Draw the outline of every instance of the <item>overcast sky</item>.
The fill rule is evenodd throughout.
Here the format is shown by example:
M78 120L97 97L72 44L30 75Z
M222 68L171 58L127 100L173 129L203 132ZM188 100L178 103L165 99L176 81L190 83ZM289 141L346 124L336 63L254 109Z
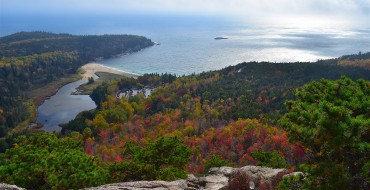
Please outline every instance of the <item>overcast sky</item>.
M112 13L129 12L144 12L172 14L191 14L222 15L237 18L243 21L272 24L273 23L314 23L323 25L336 24L344 26L351 25L360 25L366 27L370 27L370 0L0 0L1 10L2 14L13 13L25 14L35 12L63 13L80 12Z

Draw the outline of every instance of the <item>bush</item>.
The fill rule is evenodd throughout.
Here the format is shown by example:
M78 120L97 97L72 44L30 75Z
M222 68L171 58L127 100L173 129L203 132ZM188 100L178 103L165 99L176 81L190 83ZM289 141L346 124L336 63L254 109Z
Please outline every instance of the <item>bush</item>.
M277 188L279 190L299 190L308 189L306 188L305 187L305 183L308 183L304 181L304 176L302 175L293 175L295 176L283 177L283 178L280 182Z
M94 78L93 77L89 77L88 79L88 83L86 84L90 84L94 83Z
M46 133L42 133L35 136L26 137L22 136L18 138L14 148L8 149L5 154L5 164L0 166L0 181L26 188L30 190L35 189L78 189L86 187L97 186L108 182L108 171L101 166L98 158L93 156L88 156L83 152L82 143L78 140L67 137L59 139L53 134Z
M183 142L176 137L170 138L165 138L161 137L155 142L151 142L142 147L139 146L133 143L126 143L125 147L126 149L123 155L125 161L119 163L115 163L110 166L111 175L114 181L143 180L173 180L186 178L186 173L183 169L186 163L190 160L189 157L191 153L190 149L183 144Z
M205 166L205 170L203 171L207 172L210 168L215 167L228 166L232 166L232 163L229 162L225 160L219 155L213 155L206 161Z
M289 166L285 160L284 157L280 156L277 152L266 152L260 151L258 152L254 152L250 155L258 162L256 163L258 166L262 166L274 168L288 168Z

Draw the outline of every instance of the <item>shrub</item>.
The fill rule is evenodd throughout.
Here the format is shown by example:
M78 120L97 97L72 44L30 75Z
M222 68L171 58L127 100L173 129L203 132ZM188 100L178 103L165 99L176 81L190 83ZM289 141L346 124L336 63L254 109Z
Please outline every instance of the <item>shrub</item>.
M108 172L105 168L101 167L99 159L93 156L87 156L84 152L80 141L72 138L66 137L59 140L54 134L42 133L35 136L26 137L22 136L18 138L14 148L8 149L5 154L5 164L0 167L0 181L11 184L15 184L30 190L35 189L76 189L104 184L108 181Z
M161 137L155 142L150 142L143 147L141 147L133 143L126 143L125 147L126 149L123 155L125 161L119 163L115 163L110 166L111 177L113 176L114 181L141 180L173 180L186 178L186 173L183 169L186 163L190 160L189 157L191 153L190 149L183 144L183 142L176 137L166 138Z
M228 161L223 159L220 155L213 155L206 161L205 166L205 170L203 171L207 172L210 168L214 167L231 166L232 166L232 163Z
M250 155L258 162L256 163L258 166L262 166L274 168L288 168L289 166L285 160L284 157L280 156L277 152L271 152L257 151L259 152L254 152Z

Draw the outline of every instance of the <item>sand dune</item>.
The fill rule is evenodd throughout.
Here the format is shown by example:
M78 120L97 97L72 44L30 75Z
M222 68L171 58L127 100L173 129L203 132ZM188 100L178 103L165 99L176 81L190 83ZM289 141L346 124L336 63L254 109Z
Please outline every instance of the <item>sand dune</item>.
M127 77L130 77L137 78L139 75L123 71L107 67L97 63L89 63L87 64L82 66L83 74L82 73L83 79L87 80L88 78L93 76L96 72L105 72L120 75Z

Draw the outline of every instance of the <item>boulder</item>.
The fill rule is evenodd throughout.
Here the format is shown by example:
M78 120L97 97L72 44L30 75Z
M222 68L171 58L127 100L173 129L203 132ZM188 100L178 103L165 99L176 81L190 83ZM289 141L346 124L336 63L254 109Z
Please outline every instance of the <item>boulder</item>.
M26 189L18 187L19 186L13 185L2 183L0 183L0 190L26 190Z
M213 167L215 168L211 168L208 173L205 177L200 177L199 179L199 183L202 188L209 190L218 190L223 188L227 186L229 181L229 178L233 173L235 169L231 167Z
M126 182L111 184L85 189L86 190L146 190L150 189L159 190L196 190L200 189L205 190L224 190L228 189L232 190L265 189L274 189L278 184L284 175L288 174L287 169L278 169L256 166L246 166L241 168L223 167L219 167L211 168L205 176L197 178L193 174L189 174L186 180L179 180L170 182L166 181L146 181Z
M288 177L299 176L303 178L305 177L303 176L305 176L303 172L292 172L292 173L284 175L283 177Z
M234 190L241 189L246 190L248 189L271 190L275 189L280 181L284 175L288 174L288 171L285 169L275 169L266 167L256 166L245 166L243 167L235 170L230 180L227 188L230 189Z
M187 188L187 189L192 190L200 189L199 179L192 174L188 174L188 176L186 182L188 187Z
M187 185L185 180L178 180L176 181L169 182L165 181L144 181L126 182L118 183L103 185L98 187L88 188L85 190L146 190L150 189L157 190L183 190L187 188Z
M235 169L236 168L228 167L222 166L224 167L213 167L209 169L208 174L209 175L222 175L228 177L229 177L234 173Z

